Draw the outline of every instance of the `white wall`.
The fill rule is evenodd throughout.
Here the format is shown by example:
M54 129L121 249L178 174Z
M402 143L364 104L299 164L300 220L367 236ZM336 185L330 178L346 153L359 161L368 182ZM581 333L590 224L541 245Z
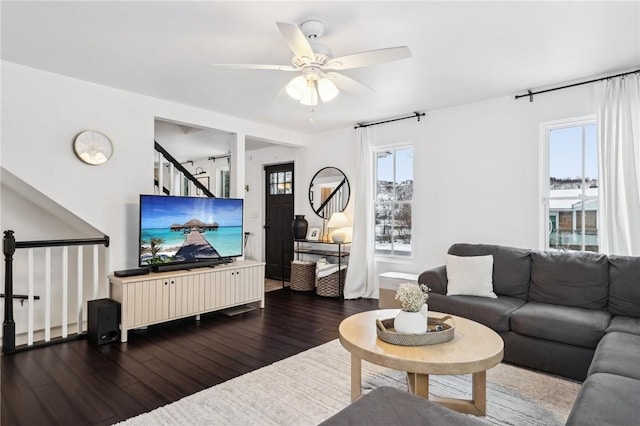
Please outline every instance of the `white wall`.
M411 260L377 260L377 274L391 270L419 273L431 267L443 264L446 251L454 242L490 243L533 248L538 247L539 201L539 122L582 116L595 113L591 86L582 86L537 96L532 104L526 99L517 101L510 96L428 112L420 121L412 119L372 127L375 146L411 142L414 146L413 256ZM356 167L356 131L351 128L313 135L305 152L310 169L302 174L296 193L301 201L306 195L306 186L313 173L322 167L330 165L340 168L347 174L354 192L359 191L354 182ZM306 205L302 212L311 213Z
M156 118L249 135L292 145L304 144L302 136L298 133L95 84L3 61L2 66L2 142L1 151L2 167L83 220L99 231L111 237L110 262L111 270L135 267L137 263L138 194L153 193L154 123ZM101 166L88 166L76 159L71 148L73 137L83 129L96 129L108 135L114 143L114 155L109 162ZM14 228L19 236L22 229L28 227L29 223L7 223L3 216L2 229Z

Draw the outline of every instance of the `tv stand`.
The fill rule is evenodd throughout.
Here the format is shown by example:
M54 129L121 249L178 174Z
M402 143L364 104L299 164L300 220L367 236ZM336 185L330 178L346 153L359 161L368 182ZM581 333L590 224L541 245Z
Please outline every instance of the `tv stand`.
M161 272L152 272L148 275L124 277L109 276L111 298L121 303L121 341L126 343L128 330L165 322L215 311L252 302L259 302L260 308L264 308L264 262L246 260L218 266L214 269L203 268L209 265L198 262L198 269Z

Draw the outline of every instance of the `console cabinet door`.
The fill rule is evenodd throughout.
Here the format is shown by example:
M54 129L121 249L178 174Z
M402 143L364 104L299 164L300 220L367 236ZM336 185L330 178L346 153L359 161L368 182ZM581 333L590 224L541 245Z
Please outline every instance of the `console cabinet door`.
M153 280L148 282L151 286L149 294L149 315L150 323L158 322L169 318L169 283L167 279L159 279L157 280Z
M244 276L239 269L235 269L230 271L231 293L231 298L230 303L233 304L237 303L243 300L242 295L241 280Z
M169 289L166 280L150 280L126 283L124 287L126 294L126 303L122 304L126 307L127 326L130 328L149 324L168 319L169 293Z
M172 299L169 306L173 305L174 310L171 317L180 317L192 315L197 312L199 312L198 307L199 286L200 274L196 274L177 277L171 280L172 291L171 291Z
M262 295L260 294L264 292L264 279L260 275L262 272L262 268L257 266L247 268L243 268L240 275L238 276L239 280L239 285L243 290L245 300L253 300L261 298Z

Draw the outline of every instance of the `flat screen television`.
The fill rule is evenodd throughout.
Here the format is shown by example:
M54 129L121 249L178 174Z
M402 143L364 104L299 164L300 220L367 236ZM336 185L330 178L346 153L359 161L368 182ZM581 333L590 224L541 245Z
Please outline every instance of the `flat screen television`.
M243 199L148 195L140 195L139 246L139 267L147 266L154 270L167 270L212 265L229 262L234 257L242 256L244 243L243 222Z

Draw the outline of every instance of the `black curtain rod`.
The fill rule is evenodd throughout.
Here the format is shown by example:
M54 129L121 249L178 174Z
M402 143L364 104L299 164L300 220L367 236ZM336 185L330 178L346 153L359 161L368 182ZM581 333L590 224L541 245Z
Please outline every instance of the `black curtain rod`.
M636 69L636 70L624 73L609 76L591 80L558 87L534 92L530 90L527 91L527 94L517 95L515 96L515 100L526 97L529 97L530 102L533 102L533 96L536 95L553 91L569 88L586 84L602 81L609 79L628 75L640 72L640 69Z
M426 115L426 113L414 112L413 115L392 119L382 121L367 123L357 123L357 125L353 127L356 129L361 128L383 124L391 122L413 118L417 118L418 123L419 122L421 117Z

